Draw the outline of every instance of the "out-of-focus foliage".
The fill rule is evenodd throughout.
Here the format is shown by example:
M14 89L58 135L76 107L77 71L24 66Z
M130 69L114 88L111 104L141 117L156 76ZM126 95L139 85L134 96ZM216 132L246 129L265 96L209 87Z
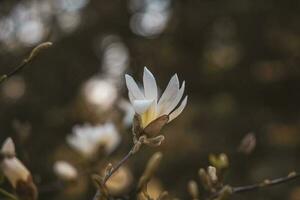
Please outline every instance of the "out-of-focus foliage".
M186 110L171 124L164 128L165 142L159 149L164 155L154 181L148 186L156 195L167 189L173 196L188 199L187 183L192 179L197 179L197 172L200 167L207 168L210 154L226 153L230 161L230 166L224 178L233 185L242 185L284 175L289 171L300 168L299 154L300 150L300 95L299 91L300 79L300 25L300 3L295 0L282 1L268 0L264 1L236 0L223 1L213 0L141 0L115 1L93 0L25 0L19 1L1 0L0 8L0 75L10 71L32 47L41 42L48 40L54 43L53 47L41 55L21 73L0 85L0 142L10 135L16 143L18 156L30 170L34 179L40 190L40 199L83 199L92 198L95 189L89 176L80 176L80 181L65 184L58 180L53 170L54 161L65 160L74 165L79 174L101 173L108 162L116 163L129 149L132 143L129 121L132 115L124 99L128 99L124 79L124 73L129 73L140 78L145 65L155 74L160 85L166 85L171 75L177 73L180 79L186 80L186 88L189 100ZM67 144L66 138L70 136L74 126L88 124L94 126L114 121L121 137L121 143L115 150L109 153L105 151L105 145L100 145L98 158L90 159L81 156ZM116 195L129 192L133 189L144 170L146 162L154 150L143 146L143 152L133 157L119 174L129 180L119 185L110 184L117 190ZM296 181L282 186L234 196L232 199L299 200L300 187ZM255 148L245 155L239 149L241 141L250 131L256 136Z

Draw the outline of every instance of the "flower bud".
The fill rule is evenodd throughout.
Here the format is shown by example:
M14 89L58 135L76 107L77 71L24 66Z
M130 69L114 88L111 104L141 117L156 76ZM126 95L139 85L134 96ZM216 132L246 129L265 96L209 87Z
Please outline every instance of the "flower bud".
M19 159L14 156L12 157L6 157L4 156L4 157L0 164L0 168L3 173L5 176L9 181L15 190L20 199L25 200L33 200L37 199L37 193L38 195L37 189L34 183L33 182L32 177L29 171L23 164ZM2 155L15 155L15 147L13 142L11 138L7 138L9 139L6 139L3 145L2 144L1 153Z
M211 165L215 167L219 170L221 170L227 168L229 166L229 162L228 158L226 154L223 153L219 155L215 155L213 154L209 155L209 161L211 164Z
M218 181L217 172L216 168L212 166L209 166L207 170L208 177L209 177L212 182L212 183L216 183Z
M193 199L197 199L199 198L199 194L198 183L197 185L196 181L192 180L190 182L189 180L188 187L188 191L192 198Z
M252 153L254 150L256 146L256 138L254 134L255 133L247 133L249 134L245 135L241 142L239 146L238 151L247 155Z
M73 166L69 163L65 161L58 161L54 164L53 168L56 175L61 179L65 181L71 181L76 180L77 176L78 178L78 173L75 167Z
M152 177L154 173L158 168L162 158L162 153L160 152L156 152L158 153L153 154L151 158L150 158L148 162L145 170L139 181L138 186L139 190L140 189L146 185L150 180Z

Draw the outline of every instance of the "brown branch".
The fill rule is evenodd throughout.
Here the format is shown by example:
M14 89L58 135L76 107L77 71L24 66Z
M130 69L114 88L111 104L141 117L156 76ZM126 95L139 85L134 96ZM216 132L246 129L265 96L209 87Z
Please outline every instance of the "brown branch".
M276 179L270 180L267 179L262 182L254 184L248 185L243 186L231 187L231 194L233 194L247 192L258 190L264 188L275 186L281 184L300 178L300 174L293 172L291 172L288 176L282 177ZM214 199L218 197L222 194L222 190L214 194L209 198L207 199Z
M109 179L122 165L126 163L129 159L135 152L134 152L132 148L125 156L125 157L120 160L116 165L117 166L113 167L111 171L105 176L103 180L103 184L105 184ZM101 192L99 188L93 198L93 200L98 200L101 194Z
M250 185L235 187L233 187L233 193L239 193L256 190L259 189L273 186L285 183L296 179L300 177L300 174L296 174L295 172L291 172L288 176L284 177L281 177L276 179L270 180L266 180L261 183L254 184Z
M108 180L121 166L133 155L133 151L132 150L128 152L124 158L120 161L119 161L115 167L113 167L112 171L105 177L103 181L104 183L105 184Z
M0 79L0 84L2 83L9 78L13 76L19 72L28 64L43 50L50 47L53 44L50 42L44 42L35 47L30 53L28 57L23 60L19 65L10 72L1 76Z

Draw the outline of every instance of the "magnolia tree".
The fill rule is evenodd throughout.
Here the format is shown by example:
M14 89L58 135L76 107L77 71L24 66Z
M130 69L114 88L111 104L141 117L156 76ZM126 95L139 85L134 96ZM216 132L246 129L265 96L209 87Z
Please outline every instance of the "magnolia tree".
M29 170L18 157L15 150L15 145L12 139L8 138L3 142L0 154L0 170L11 186L11 190L0 189L0 193L7 199L34 200L38 199L38 193L42 193L49 188L55 192L66 189L71 191L72 195L80 195L81 190L76 186L85 187L81 184L90 177L96 186L96 193L89 199L98 200L123 199L154 200L178 199L171 194L164 190L152 189L158 185L152 183L156 181L153 177L163 157L161 152L154 153L145 166L144 171L133 187L133 176L126 163L132 156L143 156L143 146L156 147L163 145L165 137L162 133L162 129L182 113L188 102L188 96L184 95L185 87L185 81L180 84L177 74L172 76L165 90L160 94L154 75L145 67L143 75L143 88L129 74L124 77L128 91L129 102L123 99L118 101L114 92L109 98L114 97L114 102L110 105L117 104L125 114L123 126L132 125L132 146L127 154L118 161L103 165L103 158L109 159L116 148L122 144L119 132L121 128L112 121L100 124L93 124L75 125L71 134L67 136L66 141L70 148L84 159L84 166L90 166L80 170L67 160L57 160L53 165L53 171L56 175L58 180L51 184L44 186L35 183L34 179ZM234 194L271 186L287 182L300 177L296 172L290 172L286 176L275 179L262 180L262 182L243 186L234 186L224 181L224 174L229 165L229 157L225 154L209 155L209 161L210 165L206 168L199 169L197 179L192 178L186 185L191 200L205 199L210 200L223 200L228 199ZM35 47L25 60L11 72L2 76L0 82L2 83L19 72L26 66L44 49L52 45L48 42ZM249 154L255 147L256 143L255 136L250 133L241 142L239 151ZM93 97L93 102L100 102L94 97L105 98L98 92L93 89L96 85L105 90L105 85L110 83L95 78L89 84L88 88L92 88ZM205 190L200 196L199 189ZM109 93L114 88L110 87Z

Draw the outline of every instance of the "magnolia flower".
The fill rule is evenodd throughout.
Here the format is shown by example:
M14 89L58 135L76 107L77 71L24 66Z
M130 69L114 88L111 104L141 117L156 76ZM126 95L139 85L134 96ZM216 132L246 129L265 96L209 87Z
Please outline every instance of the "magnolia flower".
M178 116L182 112L185 107L187 103L187 96L185 96L180 105L177 107L181 99L182 99L185 87L185 82L184 80L180 88L180 85L177 74L173 75L161 97L159 99L158 89L155 78L151 72L145 67L143 77L143 84L144 88L141 90L138 86L134 79L129 75L125 74L126 84L129 92L128 93L130 101L135 111L140 117L140 125L143 130L152 122L161 117L165 116L161 123L161 127L165 124L170 122Z
M21 199L24 199L33 200L37 198L37 192L36 187L33 182L31 175L29 171L18 158L15 157L15 146L11 138L7 138L3 144L1 150L2 159L0 163L0 169L16 191L16 192Z
M12 157L8 158L4 158L2 162L1 163L1 168L4 174L8 179L13 186L15 188L16 188L18 181L26 181L30 175L30 173L28 169L22 164L20 160L15 157ZM4 143L2 147L1 152L4 155L14 155L15 153L15 147L13 142L11 138L7 138Z
M112 106L118 96L117 91L118 93L117 88L113 81L107 78L95 77L93 77L86 82L83 87L83 94L88 103L92 104L90 105L95 105L102 110L106 111L107 110Z
M56 161L53 167L53 169L56 175L60 178L67 181L75 180L78 176L78 172L77 172L76 168L69 163L65 161Z
M73 134L68 136L67 137L67 141L69 145L83 155L87 157L91 157L92 156L98 151L101 146L103 146L105 150L108 154L112 152L117 147L121 140L120 136L115 127L113 123L107 123L103 125L92 126L87 124L82 126L75 126L73 129Z

